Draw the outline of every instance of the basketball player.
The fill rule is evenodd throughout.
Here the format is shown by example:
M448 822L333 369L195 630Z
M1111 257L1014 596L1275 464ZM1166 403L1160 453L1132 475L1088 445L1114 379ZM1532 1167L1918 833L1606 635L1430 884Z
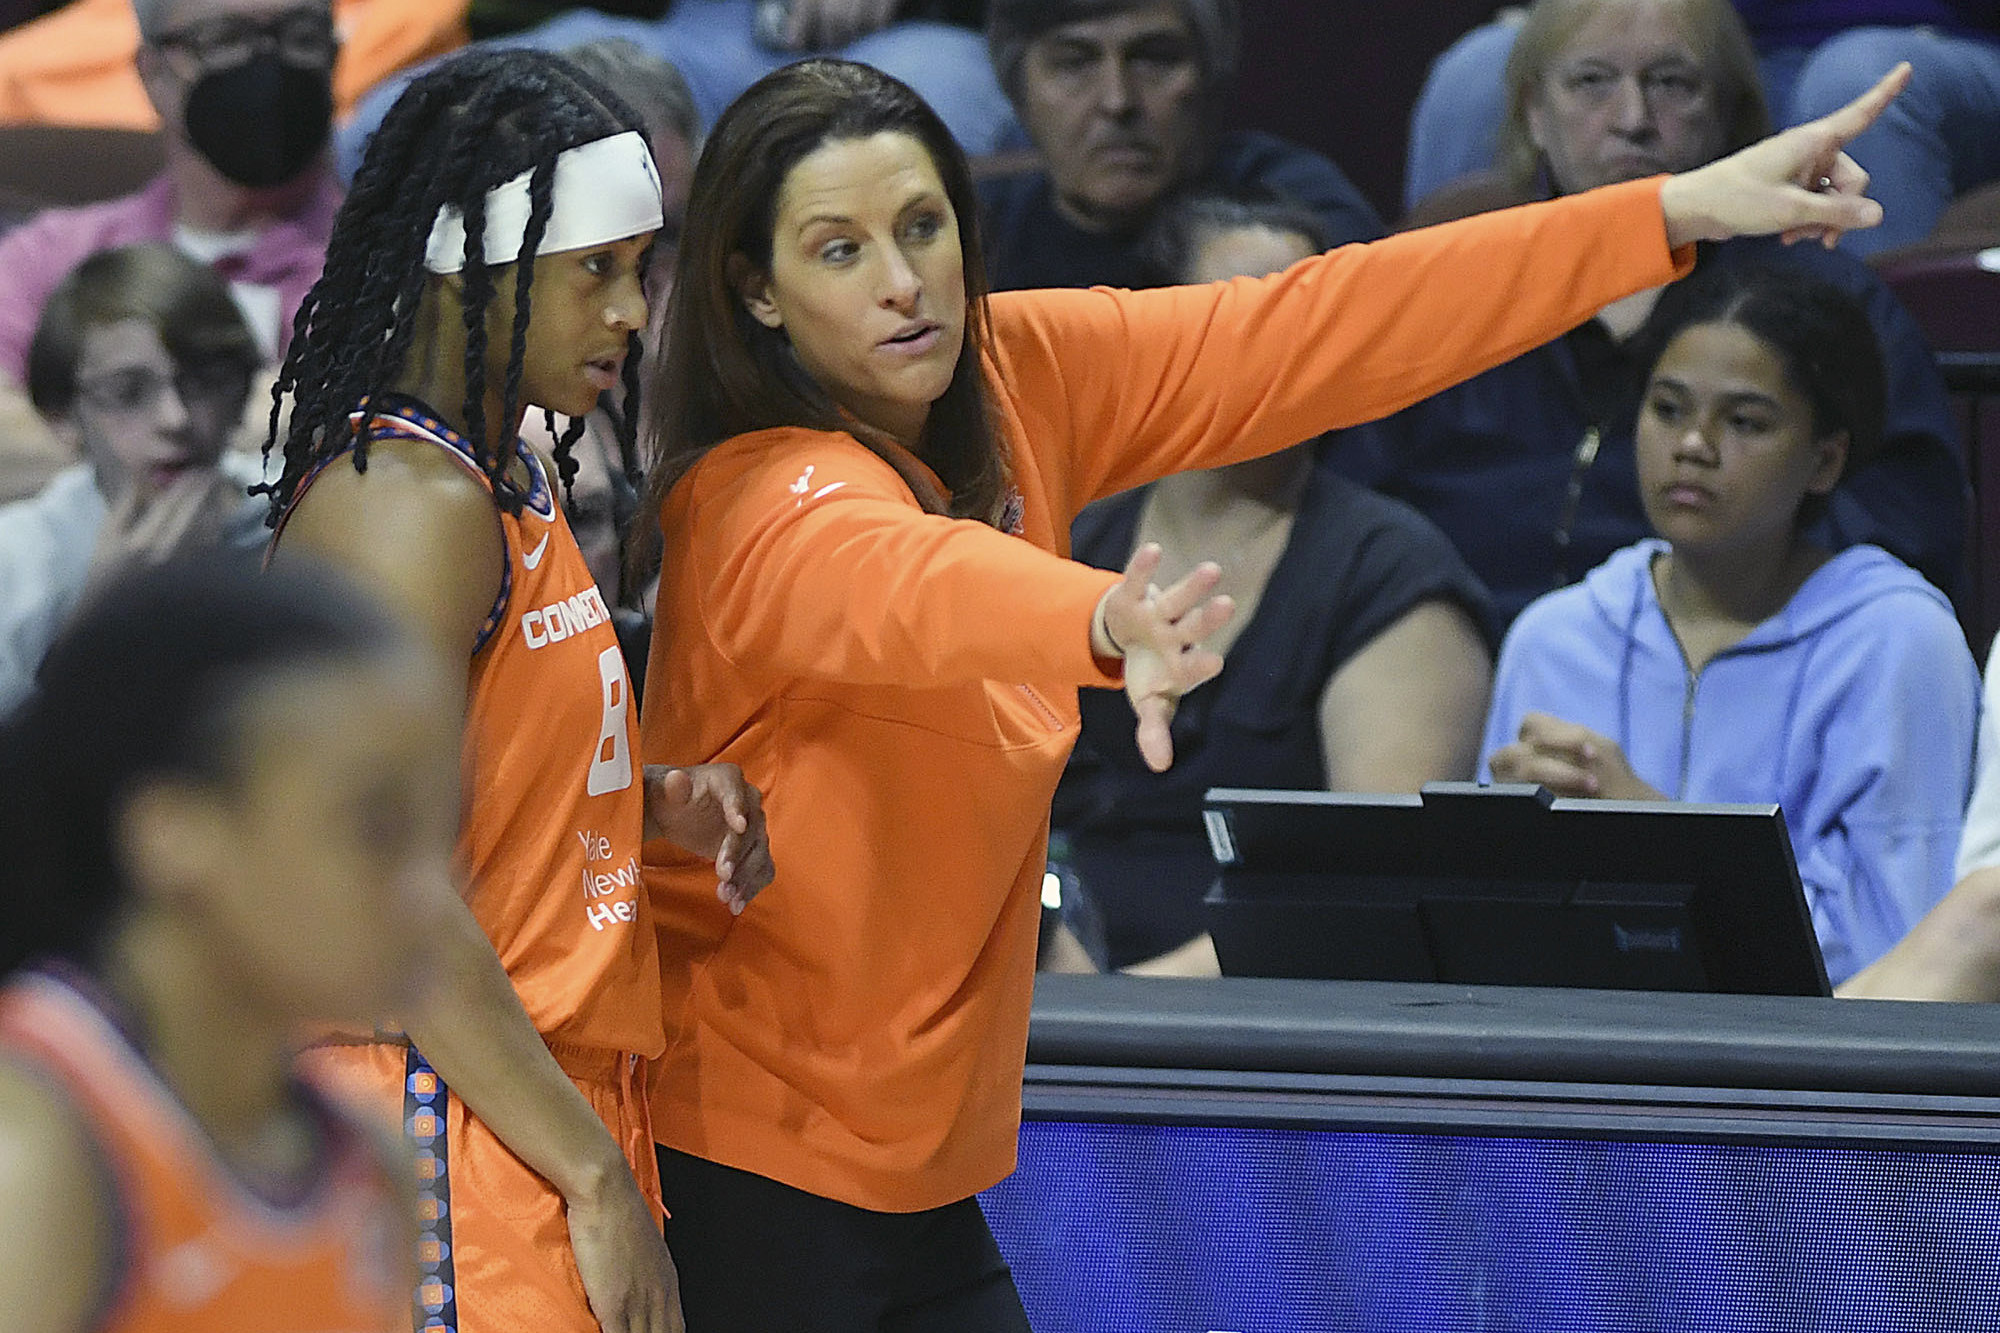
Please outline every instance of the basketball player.
M222 1333L359 1333L409 1327L410 1235L406 1196L376 1135L366 1133L292 1075L297 1030L314 1019L365 1023L414 999L425 940L454 896L450 876L457 760L445 672L378 608L322 572L298 566L269 577L210 555L125 576L94 595L51 651L36 688L0 734L0 816L9 857L0 902L0 1320L9 1330Z

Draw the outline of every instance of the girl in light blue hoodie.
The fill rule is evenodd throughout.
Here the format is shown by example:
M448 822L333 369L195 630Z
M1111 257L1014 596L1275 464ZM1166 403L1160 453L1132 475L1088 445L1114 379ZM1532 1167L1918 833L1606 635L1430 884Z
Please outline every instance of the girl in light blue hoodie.
M1563 796L1781 804L1830 978L1837 984L1890 948L1948 890L1970 781L1979 674L1945 597L1880 548L1862 545L1833 556L1802 536L1840 479L1865 466L1881 441L1883 366L1866 315L1841 293L1790 274L1740 270L1698 274L1664 295L1647 334L1659 348L1635 429L1643 506L1659 536L1620 550L1578 584L1538 599L1516 621L1502 646L1482 753L1482 777L1542 784Z

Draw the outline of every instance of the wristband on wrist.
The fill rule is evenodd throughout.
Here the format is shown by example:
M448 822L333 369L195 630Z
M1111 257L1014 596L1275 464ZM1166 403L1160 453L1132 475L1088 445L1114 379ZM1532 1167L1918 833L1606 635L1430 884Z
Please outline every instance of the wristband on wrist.
M1107 591L1099 600L1094 610L1091 631L1093 651L1099 635L1110 650L1110 657L1122 660L1125 656L1124 650L1109 630L1106 609L1111 592Z

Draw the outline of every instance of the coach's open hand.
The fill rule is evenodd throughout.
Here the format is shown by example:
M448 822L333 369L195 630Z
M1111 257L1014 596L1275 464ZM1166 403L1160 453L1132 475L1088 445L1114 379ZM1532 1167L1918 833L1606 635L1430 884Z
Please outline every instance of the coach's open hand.
M1162 773L1172 764L1171 721L1181 696L1221 672L1222 656L1200 645L1230 619L1235 605L1228 596L1211 596L1220 578L1220 567L1206 561L1163 592L1151 583L1162 562L1162 548L1149 542L1132 555L1123 580L1104 595L1093 630L1093 651L1102 656L1123 657L1125 690L1137 717L1136 743L1147 766Z

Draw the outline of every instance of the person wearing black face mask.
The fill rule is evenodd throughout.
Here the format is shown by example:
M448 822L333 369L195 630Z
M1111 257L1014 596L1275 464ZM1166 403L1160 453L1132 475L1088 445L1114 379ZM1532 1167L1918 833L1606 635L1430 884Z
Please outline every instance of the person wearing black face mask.
M333 114L332 71L338 45L329 0L134 0L142 38L136 61L140 78L161 120L166 170L138 194L82 208L50 210L0 239L0 376L23 381L27 347L47 296L77 262L100 249L147 240L168 241L223 274L268 360L282 352L296 307L319 273L340 194L325 153Z
M226 178L250 189L271 189L293 179L320 154L327 140L332 118L331 59L336 46L330 15L314 5L284 10L265 20L225 14L161 35L153 45L167 57L179 52L193 77L183 104L183 126L192 147Z

